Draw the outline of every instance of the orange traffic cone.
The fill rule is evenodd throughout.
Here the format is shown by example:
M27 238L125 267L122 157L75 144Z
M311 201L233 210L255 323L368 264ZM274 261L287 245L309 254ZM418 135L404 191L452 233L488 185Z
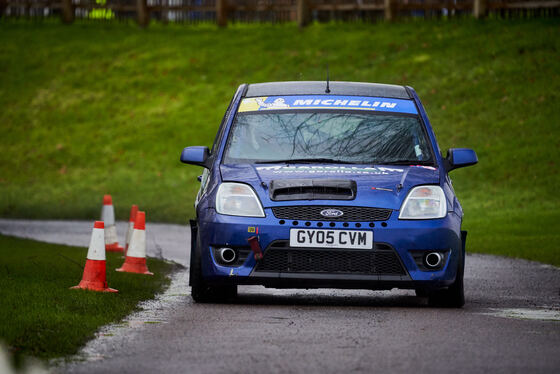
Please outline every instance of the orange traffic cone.
M105 247L107 251L118 252L124 252L124 248L119 245L115 223L115 219L114 208L112 203L112 199L111 195L104 195L103 202L102 214L101 218L105 225Z
M85 289L89 290L115 293L119 290L109 288L106 281L106 260L104 244L104 223L101 221L96 221L93 229L88 251L86 263L82 279L79 285L70 288L73 289Z
M130 212L128 230L127 230L125 246L125 257L127 252L132 234L133 231L136 218L136 215L138 211L138 206L136 205L132 205Z
M145 212L138 211L136 215L136 219L125 261L122 267L116 270L118 271L153 275L148 269L146 263L146 250L145 227Z

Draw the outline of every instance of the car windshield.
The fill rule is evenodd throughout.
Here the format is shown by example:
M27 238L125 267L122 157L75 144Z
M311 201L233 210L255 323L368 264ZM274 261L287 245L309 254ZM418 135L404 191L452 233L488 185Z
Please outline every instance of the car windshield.
M294 162L326 162L368 164L412 163L433 164L432 158L428 141L417 116L370 113L351 111L342 112L326 111L304 112L258 112L237 114L229 138L224 160L226 164L241 163Z

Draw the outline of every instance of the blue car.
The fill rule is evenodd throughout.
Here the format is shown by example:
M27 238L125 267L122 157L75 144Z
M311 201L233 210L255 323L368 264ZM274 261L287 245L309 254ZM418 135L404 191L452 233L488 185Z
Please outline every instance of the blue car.
M345 82L274 82L241 85L232 99L219 128L212 148L195 146L185 148L181 155L181 162L204 167L195 203L196 220L191 221L192 235L190 277L193 299L198 302L227 300L237 295L237 285L259 285L276 288L331 288L389 290L394 288L411 289L435 306L460 307L464 305L463 280L466 234L461 228L463 213L448 174L453 169L476 164L478 160L472 149L451 148L443 158L426 113L416 93L411 87L381 84Z

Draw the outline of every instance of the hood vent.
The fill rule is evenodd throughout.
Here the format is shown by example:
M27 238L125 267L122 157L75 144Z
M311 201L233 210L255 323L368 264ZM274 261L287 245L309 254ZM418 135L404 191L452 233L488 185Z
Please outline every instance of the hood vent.
M271 180L269 191L271 200L276 201L307 200L351 200L355 199L357 189L355 181L351 180L329 179L284 179L280 180Z

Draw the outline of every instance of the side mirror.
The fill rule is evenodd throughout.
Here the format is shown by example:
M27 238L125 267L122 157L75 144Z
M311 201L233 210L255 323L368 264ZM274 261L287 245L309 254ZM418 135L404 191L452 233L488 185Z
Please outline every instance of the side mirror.
M194 165L201 166L206 168L210 168L209 151L208 147L204 146L190 146L192 147L187 147L183 149L180 159L181 162Z
M465 148L452 148L448 150L447 156L445 160L445 167L447 172L459 168L473 165L477 163L478 159L476 154L474 150Z

